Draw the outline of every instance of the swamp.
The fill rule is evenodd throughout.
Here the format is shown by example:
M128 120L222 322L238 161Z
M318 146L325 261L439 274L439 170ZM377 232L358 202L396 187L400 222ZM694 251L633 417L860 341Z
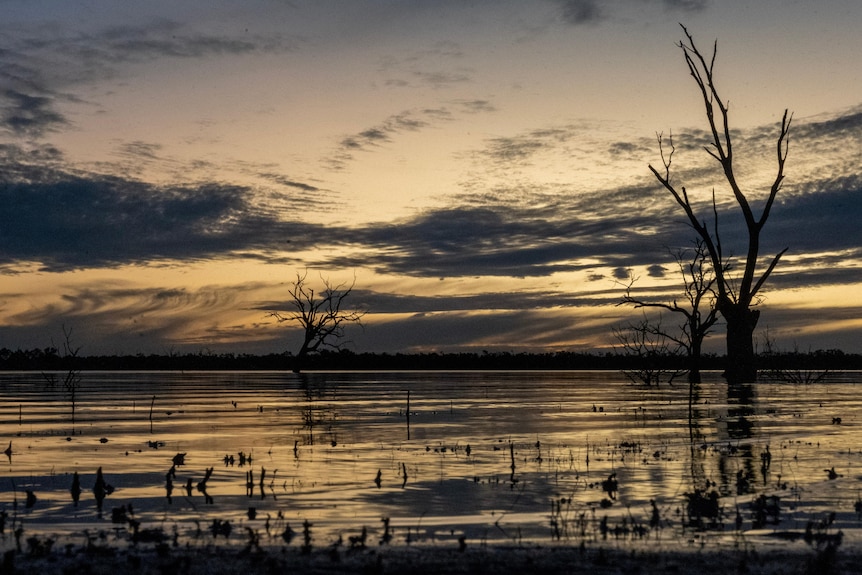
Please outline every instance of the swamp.
M0 550L19 570L64 555L197 551L213 556L223 553L325 553L331 558L430 548L457 555L506 549L524 553L615 553L785 554L828 563L843 553L857 553L862 543L862 448L857 427L862 423L861 373L839 372L818 383L765 382L729 387L717 372L706 372L703 384L635 385L615 371L212 372L120 372L84 371L71 394L62 376L33 372L0 372L0 440L5 451L0 461Z

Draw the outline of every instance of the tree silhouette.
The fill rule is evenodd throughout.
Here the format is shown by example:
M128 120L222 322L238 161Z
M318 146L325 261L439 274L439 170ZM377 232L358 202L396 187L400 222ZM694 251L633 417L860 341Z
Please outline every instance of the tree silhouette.
M317 351L322 347L339 349L347 343L344 339L346 325L353 323L361 325L361 320L367 311L356 309L346 309L345 300L352 292L355 282L355 278L349 285L345 283L334 285L327 279L321 278L324 288L321 292L317 292L307 284L307 271L303 274L298 273L290 288L288 303L290 311L273 311L269 314L280 322L290 322L298 324L303 330L303 342L294 360L293 371L299 372L307 355Z
M627 357L633 359L632 366L621 371L632 383L643 383L647 385L659 385L664 378L669 384L686 371L677 367L674 358L679 356L681 347L677 339L670 337L667 329L663 327L661 315L655 319L648 318L645 313L643 318L637 322L630 322L625 326L611 329L622 351Z
M637 277L630 280L620 304L629 304L637 308L653 307L670 311L683 317L684 321L676 332L665 331L659 324L651 326L652 330L660 332L664 337L674 342L685 352L688 359L688 383L701 383L700 367L703 342L718 319L718 312L712 302L706 300L714 296L713 286L716 282L716 275L712 270L709 253L702 239L698 238L692 250L680 249L674 255L684 282L685 303L681 304L675 299L670 303L650 301L634 296L632 290ZM703 308L708 305L708 311Z
M753 335L761 311L755 308L759 301L758 294L787 248L772 257L764 271L758 275L760 236L784 179L784 169L788 148L788 134L792 117L784 110L776 144L777 171L759 216L756 215L734 172L734 154L727 103L720 97L714 82L713 69L717 52L717 41L709 60L700 52L687 28L681 25L686 38L677 45L683 53L686 64L701 93L711 136L710 145L705 147L707 153L719 163L746 225L748 240L748 247L741 268L741 276L731 275L730 271L738 267L734 259L723 253L718 224L718 213L714 188L712 195L712 227L699 217L685 188L671 181L671 166L674 150L672 138L665 144L661 133L657 136L662 165L660 170L650 164L649 169L684 211L689 223L703 241L708 251L716 277L716 307L726 322L727 364L725 374L728 383L754 382L757 376Z

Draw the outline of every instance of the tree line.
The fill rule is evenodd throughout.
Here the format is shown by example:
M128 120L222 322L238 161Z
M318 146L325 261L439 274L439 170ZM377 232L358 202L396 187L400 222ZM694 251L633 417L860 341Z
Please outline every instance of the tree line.
M675 353L646 358L618 352L575 352L563 351L543 353L487 352L371 353L342 350L324 350L306 357L304 367L309 370L558 370L631 370L657 366L666 370L683 370L687 368L686 358ZM182 354L97 355L69 357L52 347L28 350L0 349L0 371L77 371L168 370L180 371L207 370L287 370L295 357L290 353L274 353L261 355L205 352ZM782 352L770 350L757 355L756 363L760 372L769 373L779 366L783 370L862 370L862 354L849 354L838 350L792 351ZM701 359L701 368L705 370L724 370L725 356L705 353Z

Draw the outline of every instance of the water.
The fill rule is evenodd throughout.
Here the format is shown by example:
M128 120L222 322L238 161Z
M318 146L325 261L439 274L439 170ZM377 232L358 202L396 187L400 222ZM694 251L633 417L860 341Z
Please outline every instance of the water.
M75 395L74 413L60 373L54 386L37 373L0 373L0 449L11 441L11 456L0 455L0 511L7 513L6 526L23 525L25 532L74 538L84 531L118 533L127 525L112 522L112 510L130 504L140 524L176 533L186 542L212 543L212 520L229 521L238 544L246 527L260 535L262 544L285 545L284 531L299 533L308 521L315 546L356 537L366 526L371 544L385 538L392 544L475 542L506 544L592 541L607 537L629 542L645 537L726 543L737 538L737 514L748 537L805 529L806 522L837 514L829 529L845 531L845 541L858 541L861 446L857 430L862 420L859 374L843 374L840 380L822 384L763 383L730 391L717 374L708 374L690 405L688 384L648 388L631 385L617 372L292 373L276 372L85 372ZM722 513L693 525L687 516L689 500L716 491ZM759 524L750 504L760 495L780 497L780 516ZM99 512L92 489L99 466L113 489ZM69 488L77 471L83 493L74 505ZM169 502L165 478L178 454L172 493ZM212 503L196 487L210 467L213 474L204 487ZM25 504L28 489L37 497L31 508ZM0 547L14 544L6 535Z

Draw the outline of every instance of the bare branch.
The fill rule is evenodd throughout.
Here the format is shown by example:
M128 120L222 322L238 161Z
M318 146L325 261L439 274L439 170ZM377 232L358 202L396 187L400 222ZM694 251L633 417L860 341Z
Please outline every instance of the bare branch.
M352 292L355 285L356 277L349 285L345 282L336 285L321 276L323 290L318 293L307 285L307 272L297 274L288 292L289 298L287 304L292 308L287 311L272 311L268 314L280 322L289 322L297 324L303 329L303 343L296 357L298 370L299 363L310 353L318 352L322 346L340 350L348 342L344 340L346 326L350 324L362 325L361 320L368 311L360 309L347 309L345 302Z

